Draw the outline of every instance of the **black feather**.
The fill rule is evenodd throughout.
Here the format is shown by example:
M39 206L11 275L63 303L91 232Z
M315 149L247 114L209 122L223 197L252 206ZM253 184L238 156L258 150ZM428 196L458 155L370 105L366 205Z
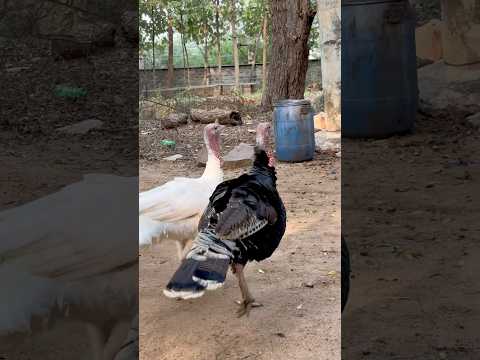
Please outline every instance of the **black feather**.
M243 263L254 260L260 261L270 256L278 245L284 233L286 225L286 214L284 206L276 189L276 179L275 168L269 166L269 158L265 151L256 147L253 166L249 172L234 179L223 182L218 186L210 198L210 202L199 223L199 231L209 228L214 230L220 239L225 238L232 239L232 234L238 235L236 242L239 249L233 261ZM258 227L258 231L245 238L242 235L266 220L268 224Z
M184 261L167 286L170 296L175 296L178 290L178 297L182 297L185 292L187 296L203 293L205 289L214 288L224 283L230 262L242 264L255 260L260 261L270 256L278 246L284 234L286 226L286 212L282 201L276 189L276 179L275 168L269 166L269 158L264 150L256 148L254 163L249 172L231 180L225 181L219 184L211 196L209 203L200 220L198 228L200 234L196 239L199 245L202 238L212 242L207 252L203 255L203 261L191 258ZM221 258L209 257L208 253L214 243L226 248L224 254L229 254ZM234 249L226 243L227 239L235 243ZM195 247L188 253L193 255ZM192 285L192 278L197 284ZM204 253L203 247L198 247Z

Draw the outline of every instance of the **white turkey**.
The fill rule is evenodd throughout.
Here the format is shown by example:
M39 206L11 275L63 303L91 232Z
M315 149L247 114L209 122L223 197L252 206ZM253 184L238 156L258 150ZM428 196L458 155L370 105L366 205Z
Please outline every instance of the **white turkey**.
M0 309L0 343L19 338L24 334L54 326L57 319L82 322L87 326L93 352L89 359L102 360L112 360L125 340L132 322L138 311L138 256L136 210L138 187L138 178L91 174L84 177L82 181L69 185L57 192L23 205L0 212L0 279L2 298ZM43 324L38 329L31 324Z
M141 193L139 197L139 242L140 246L158 243L166 239L175 240L178 246L178 254L180 259L187 244L193 240L196 235L199 220L209 201L210 196L218 184L223 181L223 174L220 153L220 133L225 126L215 123L204 127L204 139L208 155L205 169L201 177L195 178L177 177L163 185Z

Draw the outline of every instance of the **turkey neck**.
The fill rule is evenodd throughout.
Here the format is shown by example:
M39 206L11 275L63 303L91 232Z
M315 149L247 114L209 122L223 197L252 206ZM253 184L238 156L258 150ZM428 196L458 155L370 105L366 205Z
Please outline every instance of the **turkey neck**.
M254 175L258 175L264 177L266 183L270 183L274 188L276 185L276 180L277 180L275 167L271 165L271 155L269 155L269 152L265 151L263 147L257 145L255 148L255 155L253 165L248 174Z
M221 180L223 177L223 173L221 169L221 161L217 152L213 150L209 142L206 143L207 151L207 160L205 169L203 173L202 178L218 178Z

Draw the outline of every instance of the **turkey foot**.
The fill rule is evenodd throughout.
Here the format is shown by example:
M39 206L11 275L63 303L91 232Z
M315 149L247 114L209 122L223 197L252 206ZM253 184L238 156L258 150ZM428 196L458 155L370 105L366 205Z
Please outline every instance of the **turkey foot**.
M248 288L245 278L243 270L244 270L244 265L238 264L233 264L232 269L234 273L237 277L239 282L239 286L241 291L243 300L240 304L240 308L237 312L238 317L241 317L245 315L248 316L250 312L251 308L256 307L263 306L260 304L255 302L254 298L251 295Z
M241 317L245 315L248 317L251 309L257 307L261 307L264 305L262 304L257 302L253 299L249 300L239 301L236 303L240 305L240 307L237 311L237 317Z

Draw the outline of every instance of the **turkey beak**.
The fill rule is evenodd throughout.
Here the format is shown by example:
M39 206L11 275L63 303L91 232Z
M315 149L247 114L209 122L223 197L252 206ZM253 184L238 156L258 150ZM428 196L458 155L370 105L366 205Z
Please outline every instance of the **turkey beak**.
M226 126L224 125L222 125L218 124L217 126L217 130L219 133L223 131L224 130Z

